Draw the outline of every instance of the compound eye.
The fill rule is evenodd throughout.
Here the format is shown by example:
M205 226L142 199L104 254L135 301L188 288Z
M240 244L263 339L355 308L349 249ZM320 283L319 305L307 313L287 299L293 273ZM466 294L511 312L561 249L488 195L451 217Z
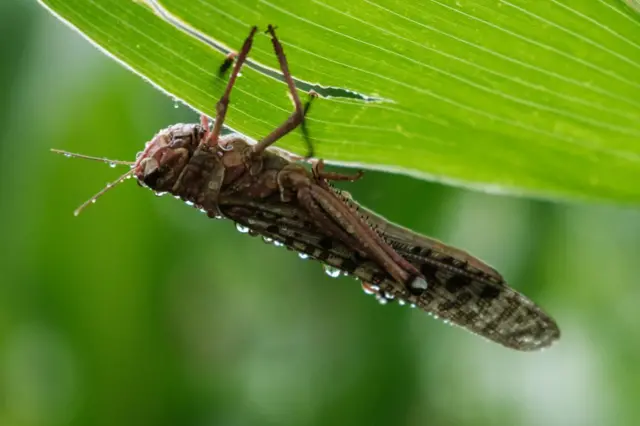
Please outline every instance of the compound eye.
M152 189L156 187L158 180L159 179L161 175L160 170L159 168L155 168L155 169L144 175L143 181L148 187L152 188Z

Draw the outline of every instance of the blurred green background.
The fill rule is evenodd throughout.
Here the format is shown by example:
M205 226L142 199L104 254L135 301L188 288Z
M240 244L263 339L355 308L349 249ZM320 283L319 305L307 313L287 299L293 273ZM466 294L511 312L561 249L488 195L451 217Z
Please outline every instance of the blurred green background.
M348 188L356 199L396 222L471 251L503 272L512 285L539 303L557 319L564 334L559 344L541 353L517 353L434 320L420 312L395 305L380 306L350 278L330 279L319 265L237 232L232 222L211 220L170 197L158 197L128 181L76 218L71 211L120 172L102 164L51 155L49 147L129 160L158 129L175 122L197 120L197 114L174 102L108 58L33 2L0 1L0 178L2 182L0 216L0 425L330 425L637 425L640 418L640 285L640 210L592 205L566 205L481 194L374 171Z

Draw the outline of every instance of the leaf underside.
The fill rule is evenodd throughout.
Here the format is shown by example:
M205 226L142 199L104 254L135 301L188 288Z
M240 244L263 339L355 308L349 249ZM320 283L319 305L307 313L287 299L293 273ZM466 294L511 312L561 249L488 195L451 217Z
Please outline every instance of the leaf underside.
M630 2L610 0L469 1L425 0L296 1L282 0L168 0L157 3L127 0L40 0L47 7L112 56L171 95L211 117L226 82L216 73L227 52L239 49L251 26L277 25L293 75L302 82L339 89L315 102L307 122L319 156L331 162L386 169L485 190L540 197L631 203L640 202L640 16ZM284 84L270 74L246 66L234 90L226 125L258 140L287 118L292 109ZM250 55L256 65L279 70L268 36L259 32ZM279 141L279 147L298 153L306 152L298 131Z

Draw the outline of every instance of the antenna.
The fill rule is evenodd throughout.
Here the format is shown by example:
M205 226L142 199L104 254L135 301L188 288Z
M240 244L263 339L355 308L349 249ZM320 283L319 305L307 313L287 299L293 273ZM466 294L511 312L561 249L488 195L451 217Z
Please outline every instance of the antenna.
M74 216L78 216L88 205L95 203L97 199L120 183L124 182L124 180L130 177L134 173L135 169L131 169L125 173L116 180L108 184L101 190L93 196L80 206L74 211Z
M113 167L116 165L126 165L133 166L136 162L132 161L114 160L102 157L97 157L80 154L51 148L51 151L55 153L63 155L69 158L78 158L106 163Z
M74 212L74 216L78 216L88 205L95 203L97 199L116 186L132 176L136 168L132 168L113 182L107 184L105 187L77 208ZM69 158L78 158L106 163L113 167L117 165L123 165L134 166L136 162L130 161L114 160L106 158L96 157L54 149L51 149L52 152L63 155Z

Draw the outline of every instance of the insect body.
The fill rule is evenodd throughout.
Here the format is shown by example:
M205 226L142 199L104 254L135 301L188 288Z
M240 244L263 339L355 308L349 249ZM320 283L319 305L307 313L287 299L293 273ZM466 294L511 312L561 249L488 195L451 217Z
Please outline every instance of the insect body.
M303 106L299 98L282 49L272 26L268 29L285 80L289 87L296 109L285 122L256 144L250 144L238 134L220 136L231 90L251 47L256 28L252 29L237 57L225 91L216 108L216 118L212 129L206 117L198 124L177 124L160 131L148 144L129 172L119 179L133 175L143 185L159 193L168 192L204 211L211 217L225 217L233 220L240 226L361 280L366 291L374 294L382 302L393 300L411 305L508 347L521 350L532 350L548 346L560 336L554 321L530 300L509 287L499 273L471 255L396 225L360 206L343 192L329 185L332 180L357 180L362 174L348 175L326 172L321 160L314 163L311 171L269 146L300 125L305 132L304 119L309 103Z

